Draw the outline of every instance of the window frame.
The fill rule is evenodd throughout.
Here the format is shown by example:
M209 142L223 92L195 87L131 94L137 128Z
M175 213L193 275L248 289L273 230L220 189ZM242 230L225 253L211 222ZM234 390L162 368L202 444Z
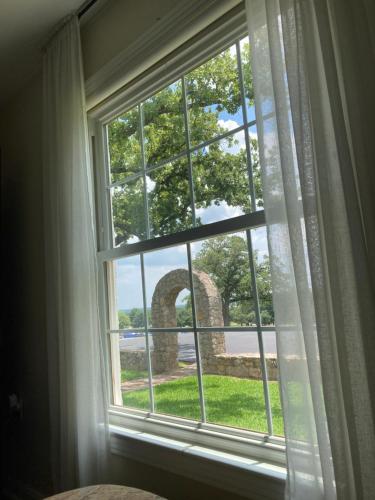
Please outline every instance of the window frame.
M116 329L111 328L110 306L113 275L113 262L118 259L172 246L181 243L186 244L220 234L232 233L238 231L248 231L265 226L264 210L252 211L251 213L185 230L181 232L116 247L113 246L110 194L107 195L110 171L108 162L106 125L117 116L131 109L141 101L154 94L196 67L247 35L246 17L243 10L235 9L234 14L225 16L189 41L126 87L117 94L89 112L89 118L92 132L94 176L95 185L98 246L97 259L98 260L101 328L106 346L106 375L109 394L113 394L113 376L111 368L111 360L114 348L108 331L116 334ZM263 459L276 464L285 464L285 440L281 437L196 421L116 406L113 400L109 407L109 421L111 425L153 434L161 437L178 439L182 441L247 457ZM274 327L263 326L257 317L257 326L237 328L246 331L256 331L258 335L267 330L274 331ZM245 114L244 123L237 130L249 130L253 122L245 121ZM222 331L237 331L235 327L224 327ZM270 431L269 408L267 412L268 428ZM195 325L195 332L209 329L199 328ZM255 195L251 197L254 210ZM250 261L253 262L253 254L249 252ZM260 358L265 362L264 352ZM212 327L212 331L217 331L218 327ZM255 277L254 268L250 274ZM127 330L117 330L118 334ZM267 383L267 375L262 382ZM219 136L210 142L219 140ZM261 371L266 374L266 367Z

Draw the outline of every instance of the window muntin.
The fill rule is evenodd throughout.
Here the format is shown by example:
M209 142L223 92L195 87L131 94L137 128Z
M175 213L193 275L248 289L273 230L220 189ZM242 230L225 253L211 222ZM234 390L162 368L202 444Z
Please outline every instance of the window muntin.
M118 356L129 364L121 368L121 384L113 389L120 392L114 400L118 406L121 400L125 408L132 408L159 415L171 415L195 421L250 430L269 435L283 434L277 377L277 359L272 306L272 291L268 288L267 259L261 252L266 252L267 244L264 229L242 223L240 233L228 233L228 227L215 229L215 237L199 241L187 237L183 244L165 249L158 249L158 238L183 231L193 235L195 230L203 225L219 222L235 217L261 210L263 206L253 96L249 79L244 78L243 71L249 63L246 57L247 42L241 39L223 53L222 61L231 56L237 79L230 94L231 108L214 103L197 111L199 99L189 94L200 66L131 110L107 125L110 177L107 187L111 197L114 247L155 238L152 252L142 251L136 255L141 268L141 279L131 285L130 296L134 287L142 291L142 305L134 308L130 326L109 331L109 336L118 347ZM218 247L220 238L239 238L243 260L249 269L238 282L231 308L222 324L201 321L202 306L196 292L195 273L199 251L206 242L216 238ZM176 294L175 325L163 327L154 323L152 312L153 289L149 282L152 257L163 269L158 278L176 269L175 257L182 254L186 256L184 265L177 267L186 271L190 284ZM226 345L242 343L250 353L259 377L254 385L254 371L238 378L239 368L235 363L237 353L225 352L234 364L227 371L228 375L209 374L203 351L212 349L212 345L220 344L220 334ZM158 343L163 347L171 345L175 354L175 374L164 376L160 372L155 348ZM170 115L175 132L167 148L162 149L171 132L170 123L160 123L159 129L152 121L152 117L163 115L162 101L172 96ZM110 129L122 128L117 123L131 119L135 125L120 138L125 144L124 151L130 150L129 159L122 158L114 138L116 134ZM229 414L220 415L216 410L218 406L217 394L225 390L231 401ZM117 294L117 314L127 312L121 297L119 280L115 279ZM197 132L197 124L208 117L214 125L202 135ZM237 377L242 384L236 399L235 390ZM221 66L219 54L211 67ZM138 351L143 352L142 369L137 358L142 355ZM164 200L163 210L158 202L160 198ZM166 260L161 258L162 253L170 255ZM154 137L160 128L160 138ZM238 106L232 114L234 103Z
M209 60L107 124L107 135L109 182L107 186L112 208L112 239L114 247L137 241L174 233L190 228L251 212L262 206L259 161L251 129L255 123L251 78L247 73L249 67L248 42L244 38Z

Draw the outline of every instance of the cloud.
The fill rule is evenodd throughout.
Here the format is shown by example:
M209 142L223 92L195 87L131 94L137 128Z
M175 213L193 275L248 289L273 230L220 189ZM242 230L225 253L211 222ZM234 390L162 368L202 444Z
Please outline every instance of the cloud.
M251 231L251 234L253 250L258 252L258 259L260 262L264 260L264 257L268 255L268 249L267 232L266 227L261 227Z
M240 125L235 120L229 119L227 120L221 119L218 120L218 125L228 131L238 128Z
M239 207L229 206L225 201L221 201L219 206L213 203L207 208L201 208L196 210L197 217L200 217L203 223L206 224L238 216L244 214L243 210Z

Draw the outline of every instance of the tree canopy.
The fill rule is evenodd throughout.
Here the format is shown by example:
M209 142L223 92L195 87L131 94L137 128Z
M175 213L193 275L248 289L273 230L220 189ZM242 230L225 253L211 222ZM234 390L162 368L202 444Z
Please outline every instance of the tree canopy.
M221 294L224 325L229 325L233 324L244 325L255 323L255 297L251 279L247 241L239 235L224 235L204 241L202 247L193 262L194 268L209 274ZM268 256L264 255L260 260L257 250L254 255L256 279L262 323L267 324L273 323L274 317L272 303L272 294Z
M191 227L192 223L191 196L189 185L188 165L184 115L183 111L184 101L182 80L178 80L109 124L108 129L109 152L112 182L117 183L130 176L135 176L131 181L113 188L112 200L116 245L135 237L141 239L146 238L146 224L144 214L144 201L143 178L139 175L143 156L146 165L150 167L183 155L147 173L147 200L151 234L155 236L173 233ZM197 146L229 131L225 121L242 125L243 121L236 52L228 49L186 75L185 80L189 132L191 146ZM250 198L246 148L243 139L237 135L231 135L221 140L196 150L192 154L193 185L196 211L225 202L229 206L238 207L245 213L250 211ZM244 43L241 52L247 106L253 105L252 75L249 60L249 45ZM258 205L262 205L262 199L256 137L251 136L252 165L254 173L253 179ZM199 226L203 222L198 215L196 222Z

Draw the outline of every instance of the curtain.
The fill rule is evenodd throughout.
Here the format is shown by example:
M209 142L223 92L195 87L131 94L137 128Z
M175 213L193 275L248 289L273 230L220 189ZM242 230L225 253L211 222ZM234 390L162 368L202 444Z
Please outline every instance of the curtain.
M284 417L288 474L286 497L293 499L372 499L375 464L374 415L374 393L371 389L370 363L374 355L374 296L370 277L369 254L364 236L363 215L359 201L355 166L352 160L348 128L345 123L345 104L340 93L337 65L337 47L329 4L322 0L247 0L246 4L252 55L253 78L264 201L270 253L282 403Z
M47 290L47 323L52 446L52 468L55 490L64 490L103 481L107 446L105 374L99 326L96 251L93 215L92 184L89 157L88 130L86 118L83 76L78 19L73 16L55 35L46 47L43 58L44 176L44 196Z

